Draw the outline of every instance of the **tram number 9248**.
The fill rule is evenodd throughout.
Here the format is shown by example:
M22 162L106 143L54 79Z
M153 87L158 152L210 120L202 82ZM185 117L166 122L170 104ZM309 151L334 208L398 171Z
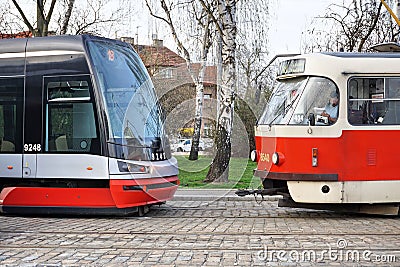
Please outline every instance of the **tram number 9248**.
M27 152L37 152L42 150L41 145L42 144L24 144L24 151Z

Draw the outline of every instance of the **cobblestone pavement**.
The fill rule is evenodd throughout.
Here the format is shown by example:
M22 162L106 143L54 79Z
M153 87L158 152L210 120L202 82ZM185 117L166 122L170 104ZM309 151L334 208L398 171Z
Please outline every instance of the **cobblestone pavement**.
M374 266L379 264L383 266L400 266L400 219L392 217L365 216L349 214L298 209L278 208L276 201L265 201L257 204L254 200L240 201L222 199L218 201L171 201L165 205L153 207L146 217L70 217L0 216L0 266L136 266L140 265L151 266L286 266L307 266L346 265Z

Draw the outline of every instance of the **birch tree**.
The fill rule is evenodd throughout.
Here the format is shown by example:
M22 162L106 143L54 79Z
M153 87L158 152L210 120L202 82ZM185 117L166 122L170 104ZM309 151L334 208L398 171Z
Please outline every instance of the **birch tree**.
M236 93L236 46L237 24L236 10L237 4L237 0L218 0L208 3L204 0L199 0L203 6L209 13L212 17L219 33L221 42L219 54L221 55L221 75L218 90L218 106L217 125L215 141L216 145L216 153L204 182L228 182L229 164L231 156L231 138L233 121L234 105L234 100ZM218 7L215 13L212 7L216 5Z
M154 9L151 5L149 0L146 0L146 4L152 16L166 23L170 30L174 40L178 48L178 52L182 55L186 62L188 71L196 87L196 91L194 127L194 131L192 139L192 143L189 160L197 160L198 157L200 134L202 119L203 98L204 92L204 77L206 68L207 58L212 42L212 17L205 11L203 7L198 5L195 0L187 2L178 1L174 2L172 1L168 3L166 0L158 0L164 13L164 17L155 13ZM180 11L186 12L189 14L193 15L197 24L196 27L201 29L200 34L201 38L200 67L199 71L197 75L192 69L192 58L186 46L177 32L176 27L177 22L172 19L172 8L177 6L181 7ZM178 19L182 19L181 15Z

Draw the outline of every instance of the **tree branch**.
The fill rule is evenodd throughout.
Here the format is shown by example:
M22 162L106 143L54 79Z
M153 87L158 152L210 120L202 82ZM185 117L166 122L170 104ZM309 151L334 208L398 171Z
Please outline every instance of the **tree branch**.
M161 20L167 23L167 24L169 23L168 20L162 17L155 14L150 6L148 2L148 0L145 0L146 5L149 11L151 16L153 16L153 17Z
M44 17L42 18L45 18L47 24L49 24L52 14L54 10L55 5L57 0L52 0L49 11L47 15L47 17L42 16Z
M367 33L361 40L358 48L358 52L361 52L361 50L364 44L369 37L372 33L376 26L378 21L382 6L382 1L379 5L378 10L375 17L373 22L371 26L369 27L369 31Z
M215 17L213 12L210 7L208 7L204 1L205 0L199 0L199 1L203 7L211 17L214 22L215 26L216 24L216 29L217 29L221 36L223 36L223 31L220 24L219 23L216 17Z
M18 3L17 4L16 0L12 0L12 1L22 17L24 22L28 28L32 33L32 34L34 33L34 29L30 22L28 20Z

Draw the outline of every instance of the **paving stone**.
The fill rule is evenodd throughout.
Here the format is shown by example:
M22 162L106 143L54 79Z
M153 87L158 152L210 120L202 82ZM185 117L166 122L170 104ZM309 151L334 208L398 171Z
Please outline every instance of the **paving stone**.
M266 201L258 204L253 201L237 201L225 197L218 200L189 200L173 201L159 207L153 207L147 217L46 217L0 216L0 266L134 266L138 265L149 266L295 266L351 266L355 265L368 266L398 266L400 262L400 222L399 218L364 216L324 211L278 208L276 201ZM338 244L340 240L346 245L340 252L353 251L361 252L368 250L376 256L395 256L384 261L365 260L360 258L360 262L332 260L326 258L322 261L288 261L288 253L295 255L312 251L319 255L325 250L336 250L339 254ZM271 261L262 258L263 253L273 253L276 257ZM282 260L277 260L276 255L280 250L286 253Z

